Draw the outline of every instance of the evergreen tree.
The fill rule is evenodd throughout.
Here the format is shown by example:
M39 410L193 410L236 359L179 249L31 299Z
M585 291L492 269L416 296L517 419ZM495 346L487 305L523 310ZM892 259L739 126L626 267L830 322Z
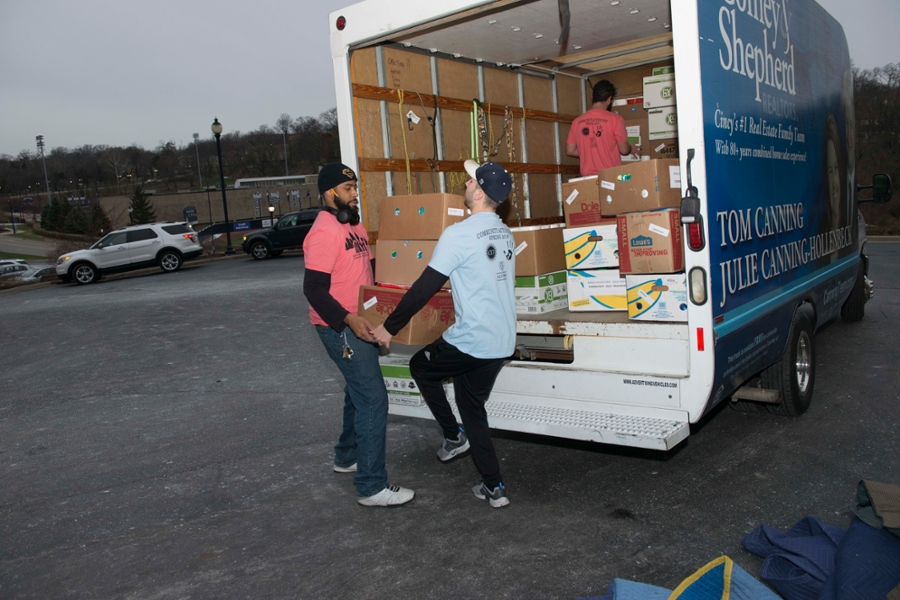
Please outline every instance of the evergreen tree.
M56 231L63 232L65 229L65 222L72 208L72 206L67 199L63 201L59 202L59 211L55 221Z
M43 209L41 215L41 227L48 231L61 231L61 225L60 217L62 209L62 205L57 198L53 198Z
M151 203L147 199L148 195L144 193L142 186L136 186L134 194L130 197L132 210L131 219L133 224L154 223L157 219Z
M68 211L63 227L63 232L68 233L79 234L83 235L88 233L90 225L90 222L87 213L79 207L75 206Z
M97 198L92 204L90 214L90 225L89 234L95 237L97 237L111 230L111 221Z

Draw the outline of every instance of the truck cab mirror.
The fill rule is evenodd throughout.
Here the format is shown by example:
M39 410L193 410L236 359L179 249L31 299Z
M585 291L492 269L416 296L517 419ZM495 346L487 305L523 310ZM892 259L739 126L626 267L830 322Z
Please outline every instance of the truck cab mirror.
M872 185L864 186L857 186L857 190L872 189L873 193L872 197L867 199L858 199L858 203L874 202L875 203L885 203L891 200L892 194L892 182L890 176L886 174L881 173L873 175Z

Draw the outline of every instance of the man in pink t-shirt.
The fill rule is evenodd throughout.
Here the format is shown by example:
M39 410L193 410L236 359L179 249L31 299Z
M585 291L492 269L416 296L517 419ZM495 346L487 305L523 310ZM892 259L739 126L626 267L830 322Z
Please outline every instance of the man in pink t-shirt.
M356 172L341 163L332 163L322 168L318 176L318 187L325 204L304 241L305 270L303 291L310 305L310 319L331 358L345 378L342 433L335 447L333 470L337 473L353 473L359 504L365 506L397 506L411 501L415 495L412 490L388 484L385 466L385 451L388 398L379 363L379 350L372 333L374 328L368 320L357 315L360 287L374 284L372 258L368 242L368 233L360 221Z
M621 155L633 154L640 157L640 146L628 142L623 118L617 114L609 112L616 94L616 87L607 80L601 80L593 88L592 108L574 120L568 135L566 149L567 156L580 157L580 172L582 176L597 175L599 170L621 165Z

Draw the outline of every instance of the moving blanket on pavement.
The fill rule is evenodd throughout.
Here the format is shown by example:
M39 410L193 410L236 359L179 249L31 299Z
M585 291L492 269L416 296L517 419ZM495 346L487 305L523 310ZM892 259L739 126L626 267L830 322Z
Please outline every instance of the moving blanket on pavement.
M581 599L585 600L781 600L778 596L732 561L728 556L722 556L712 561L687 578L673 591L651 585L619 579L615 579L603 596Z
M751 552L765 558L759 576L769 583L787 600L883 600L900 582L900 540L885 529L876 529L855 518L846 532L808 516L784 533L763 524L743 539L743 545Z

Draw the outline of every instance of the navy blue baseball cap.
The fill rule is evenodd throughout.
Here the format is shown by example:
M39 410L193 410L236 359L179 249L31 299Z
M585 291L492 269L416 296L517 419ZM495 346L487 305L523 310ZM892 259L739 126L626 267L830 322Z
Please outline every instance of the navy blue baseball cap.
M465 160L464 167L468 175L474 179L489 198L498 203L502 203L507 200L511 191L512 183L512 179L510 175L504 167L497 163L489 162L479 166L478 163L472 160Z

